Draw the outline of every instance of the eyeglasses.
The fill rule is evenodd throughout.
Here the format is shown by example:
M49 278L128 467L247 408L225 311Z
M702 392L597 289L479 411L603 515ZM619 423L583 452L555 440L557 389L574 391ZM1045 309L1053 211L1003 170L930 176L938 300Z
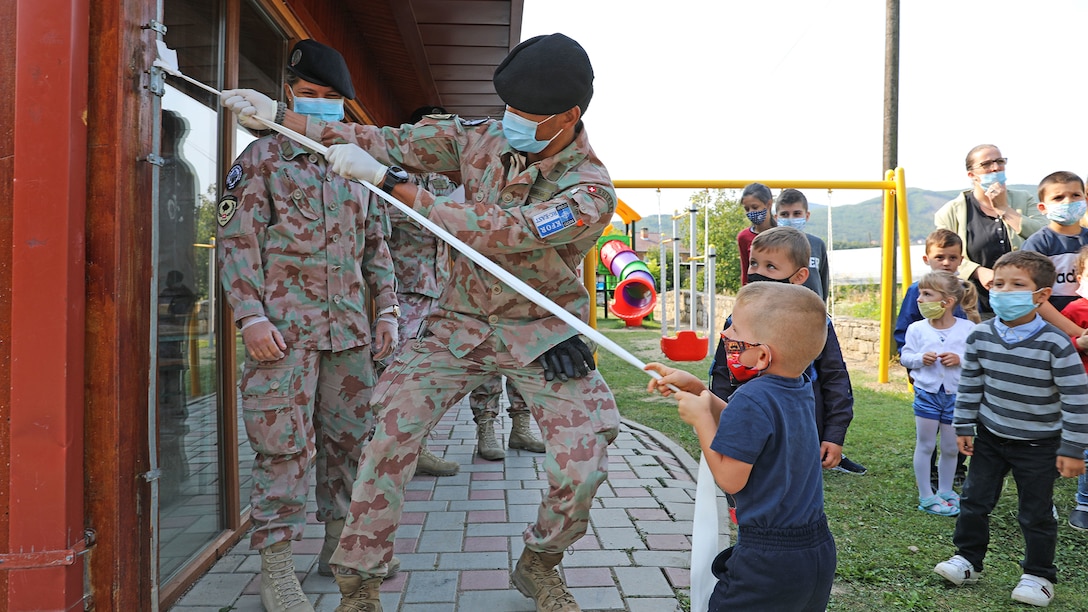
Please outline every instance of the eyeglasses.
M977 163L972 167L976 168L989 169L996 165L1002 167L1004 167L1007 163L1007 158L1002 157Z
M725 344L726 352L742 352L755 347L763 346L763 343L751 343L730 338L726 336L724 331L721 332L721 337Z

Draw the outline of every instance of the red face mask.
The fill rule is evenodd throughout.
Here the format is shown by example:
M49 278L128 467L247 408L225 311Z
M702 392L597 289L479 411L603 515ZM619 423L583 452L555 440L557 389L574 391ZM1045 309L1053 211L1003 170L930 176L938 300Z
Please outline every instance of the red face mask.
M760 375L762 370L744 365L740 360L742 354L749 349L758 346L763 346L759 343L748 343L743 341L731 339L725 336L724 332L722 332L722 338L725 344L725 348L727 359L727 366L732 376L737 382L742 383L746 382Z

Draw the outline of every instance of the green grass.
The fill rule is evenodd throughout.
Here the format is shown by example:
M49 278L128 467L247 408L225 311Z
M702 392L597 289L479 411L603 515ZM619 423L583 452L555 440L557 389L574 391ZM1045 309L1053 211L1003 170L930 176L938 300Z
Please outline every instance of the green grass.
M855 395L855 413L844 452L870 469L864 477L826 471L824 481L825 507L838 548L837 576L829 610L857 612L880 609L932 611L1024 610L1033 608L1014 603L1009 596L1019 576L1023 542L1016 519L1015 483L1009 477L1001 500L991 517L991 545L982 582L963 588L950 587L931 570L935 564L954 554L951 538L956 519L932 516L916 510L917 494L913 473L914 423L909 390L902 381L879 385L870 373L852 371ZM674 401L644 393L649 377L604 350L599 352L599 368L615 394L622 416L658 430L698 457L698 443L690 428L677 418ZM1060 518L1056 562L1059 568L1058 595L1048 610L1067 611L1088 610L1088 535L1074 530L1065 523L1074 502L1076 479L1060 479L1054 495ZM705 381L710 359L688 363L665 362L659 348L659 328L625 329L611 321L598 321L603 333L644 361L659 361L688 370Z

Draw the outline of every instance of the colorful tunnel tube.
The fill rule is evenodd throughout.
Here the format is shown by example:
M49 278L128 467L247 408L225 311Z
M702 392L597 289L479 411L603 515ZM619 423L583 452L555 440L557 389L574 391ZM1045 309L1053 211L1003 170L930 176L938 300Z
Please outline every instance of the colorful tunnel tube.
M629 246L620 240L610 240L601 245L600 254L603 265L620 281L614 292L614 299L609 309L618 317L624 320L628 326L639 326L645 316L652 312L656 302L655 281L647 266Z

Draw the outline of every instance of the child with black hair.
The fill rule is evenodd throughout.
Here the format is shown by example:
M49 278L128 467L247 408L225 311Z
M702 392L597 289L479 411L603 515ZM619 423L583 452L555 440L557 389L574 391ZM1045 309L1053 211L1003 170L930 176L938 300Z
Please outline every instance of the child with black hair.
M996 317L974 327L967 339L953 420L960 452L972 457L953 538L957 554L935 566L934 571L956 586L979 581L990 542L990 516L999 499L1008 472L1015 478L1019 504L1017 517L1024 539L1023 573L1011 596L1015 601L1045 607L1053 600L1057 571L1054 561L1058 528L1053 506L1054 483L1058 477L1075 477L1085 473L1084 451L1088 445L1088 377L1068 336L1040 316L1037 309L1048 300L1056 278L1055 266L1048 258L1034 251L1010 251L995 262L990 302Z
M865 474L867 470L864 466L846 458L842 452L847 429L853 417L853 399L851 382L830 317L825 317L827 340L823 348L806 372L812 383L814 394L814 415L821 441L820 459L824 468L857 475ZM769 281L802 285L808 277L808 266L811 250L805 234L793 228L776 227L760 233L752 243L749 267L749 282ZM711 389L716 396L727 399L745 382L755 374L743 364L729 358L724 339L719 342L711 368ZM731 323L727 318L726 327Z
M770 189L761 183L753 183L746 186L742 192L740 202L751 225L738 233L737 240L741 266L741 286L746 285L748 281L748 272L750 251L754 237L761 232L776 226L775 216L771 213L773 198Z

